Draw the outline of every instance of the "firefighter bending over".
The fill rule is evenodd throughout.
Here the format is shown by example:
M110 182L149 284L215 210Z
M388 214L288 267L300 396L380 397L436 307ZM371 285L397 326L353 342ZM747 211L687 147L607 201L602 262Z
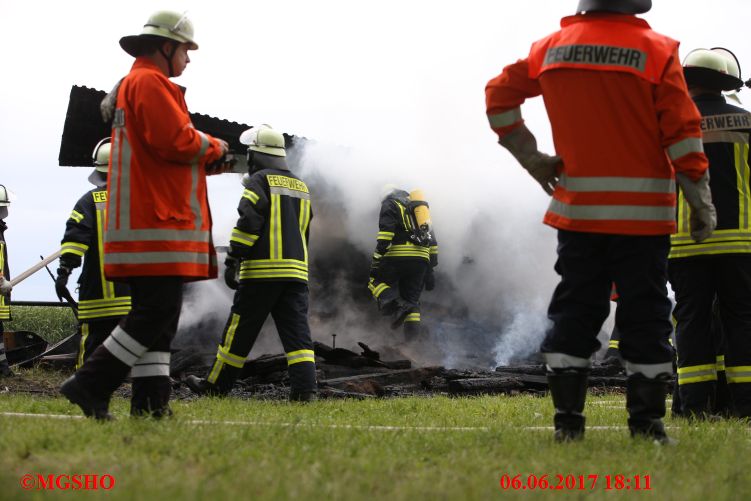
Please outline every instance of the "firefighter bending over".
M287 165L284 136L264 124L241 134L240 141L248 146L248 173L243 178L244 191L238 207L239 218L231 236L224 277L228 287L237 290L213 366L205 380L191 375L184 382L198 394L224 395L228 393L237 379L267 317L271 314L286 354L290 384L290 401L314 401L317 390L314 353L308 321L308 241L312 214L310 193L307 185L290 171Z
M690 237L697 242L708 238L716 224L701 139L700 116L687 91L678 54L678 42L652 31L647 22L634 15L651 9L651 0L580 0L576 15L562 18L560 30L532 44L529 56L510 65L486 85L487 115L501 143L552 197L543 221L558 230L558 257L555 269L561 275L547 312L553 324L541 346L548 372L548 382L555 409L555 438L560 441L583 438L585 426L584 407L592 356L600 346L596 336L609 313L609 298L613 282L619 293L616 320L621 336L619 347L627 373L626 405L630 435L669 444L663 423L667 385L672 378L671 303L667 295L667 259L670 246L669 235L675 231L675 182L679 183L691 208ZM523 122L520 106L527 98L543 94L558 157L539 152L535 138Z
M104 224L106 217L107 193L106 189L111 147L109 136L98 143L93 152L94 170L88 179L96 187L85 193L76 203L66 224L66 228L61 245L61 253L55 286L58 298L70 297L67 287L68 279L73 269L83 265L79 281L79 294L78 313L80 344L76 368L80 368L88 357L107 337L131 308L130 288L125 283L108 281L104 275L104 257L101 251L103 240Z
M391 327L395 329L403 325L405 339L409 341L414 340L420 332L421 319L420 298L423 288L429 291L434 288L435 282L433 268L437 265L438 248L431 222L429 208L420 189L409 193L390 184L383 188L383 197L379 217L379 229L376 248L373 255L368 288L377 302L380 312L384 315L393 317Z

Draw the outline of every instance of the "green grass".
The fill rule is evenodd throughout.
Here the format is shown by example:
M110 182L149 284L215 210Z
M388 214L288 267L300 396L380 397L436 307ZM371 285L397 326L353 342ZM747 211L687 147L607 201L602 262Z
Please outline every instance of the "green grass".
M11 312L13 321L3 321L4 329L8 331L30 331L39 335L49 343L52 344L76 332L77 322L70 308L29 306L11 306Z
M172 402L176 417L160 422L127 418L128 402L117 397L111 406L119 420L108 424L82 420L0 416L0 490L4 499L26 499L30 494L19 487L19 479L26 473L61 474L85 473L112 474L117 485L105 495L121 499L441 499L492 499L504 496L548 499L573 498L624 499L637 496L654 499L745 499L751 491L751 428L737 421L691 425L668 419L667 425L681 427L670 432L679 442L675 447L660 447L646 441L629 439L625 430L589 430L583 443L554 444L550 431L528 430L525 426L550 426L553 406L548 398L519 396L466 398L407 398L358 401L321 401L308 405L229 399L202 399ZM596 488L582 491L502 491L498 483L502 475L550 475L601 475ZM0 413L16 412L78 415L77 409L62 399L0 394ZM587 407L588 425L624 426L623 395L611 394L590 398ZM606 491L604 475L650 475L652 491ZM430 430L423 427L471 427L467 430ZM367 426L396 426L404 429L386 430ZM41 499L54 493L32 492ZM240 421L253 424L227 424L220 421Z

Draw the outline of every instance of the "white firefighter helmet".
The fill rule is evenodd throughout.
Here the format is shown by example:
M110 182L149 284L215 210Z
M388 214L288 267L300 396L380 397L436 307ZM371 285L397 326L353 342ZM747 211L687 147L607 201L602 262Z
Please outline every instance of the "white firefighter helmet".
M274 130L267 123L254 127L243 132L240 136L239 141L248 146L248 150L266 154L271 156L282 157L286 157L285 144L285 140L283 134Z
M5 207L9 206L11 202L9 193L7 189L4 185L0 184L0 207Z
M720 47L711 49L696 49L688 53L683 62L683 70L688 85L701 87L716 91L726 91L739 90L743 85L743 81L740 76L740 67L736 57L731 51Z
M100 188L106 187L110 159L111 149L110 137L105 137L97 143L93 151L92 158L95 168L88 178L89 182Z
M0 184L0 220L6 219L4 218L8 216L8 207L11 203L10 199L10 195L6 187Z
M577 12L601 11L629 14L639 14L648 12L652 6L652 0L579 0L577 8Z
M94 166L96 170L103 173L107 173L110 159L111 146L110 137L106 137L99 141L99 142L94 149L92 156Z
M150 16L139 35L133 35L122 37L119 42L121 47L129 54L134 57L141 55L141 46L144 41L155 37L159 37L175 41L181 43L185 43L189 44L189 50L194 50L198 49L198 45L194 40L194 30L193 25L186 13L182 13L166 10L155 12Z

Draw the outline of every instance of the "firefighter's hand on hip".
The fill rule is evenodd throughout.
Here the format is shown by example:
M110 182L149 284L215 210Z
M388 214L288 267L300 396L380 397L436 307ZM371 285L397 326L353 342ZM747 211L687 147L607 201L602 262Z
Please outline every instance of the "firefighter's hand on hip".
M4 276L0 276L0 295L7 295L12 291L13 287L10 281L6 280Z

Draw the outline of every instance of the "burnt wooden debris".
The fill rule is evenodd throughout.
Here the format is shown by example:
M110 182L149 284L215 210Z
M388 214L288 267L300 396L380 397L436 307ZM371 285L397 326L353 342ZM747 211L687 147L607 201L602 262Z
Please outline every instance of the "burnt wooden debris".
M5 349L8 363L11 365L19 365L38 356L48 348L48 343L36 333L28 331L6 331L1 334Z
M358 343L359 351L339 347L335 348L320 342L314 342L319 388L319 397L324 398L372 398L417 395L437 395L467 396L526 393L542 395L548 390L544 366L540 364L499 367L494 371L484 370L460 370L441 367L412 367L411 360L381 360L380 354L364 343ZM239 381L231 395L242 398L284 398L288 381L286 358L283 354L266 355L247 361L242 371ZM179 381L188 374L205 375L213 362L216 353L199 353L188 348L172 355L172 377ZM601 389L625 387L625 374L619 364L595 364L590 377L590 386Z
M521 393L543 395L548 388L543 364L521 364L499 367L494 370L447 369L443 367L414 367L409 359L381 360L381 354L364 343L359 343L357 351L339 347L335 348L320 342L314 342L320 398L328 399L345 398L359 399L422 395L474 396L503 394L512 395ZM285 354L268 354L249 360L245 363L238 381L229 397L280 400L288 397L287 361ZM204 348L186 347L172 353L171 376L174 382L173 388L176 398L192 399L197 398L181 381L188 375L203 377L208 373L216 357L215 352L209 352ZM589 378L589 387L603 390L625 388L626 377L621 366L615 363L595 364ZM77 354L62 352L58 349L52 349L33 361L63 371L73 371ZM69 350L72 345L69 340L67 344Z

